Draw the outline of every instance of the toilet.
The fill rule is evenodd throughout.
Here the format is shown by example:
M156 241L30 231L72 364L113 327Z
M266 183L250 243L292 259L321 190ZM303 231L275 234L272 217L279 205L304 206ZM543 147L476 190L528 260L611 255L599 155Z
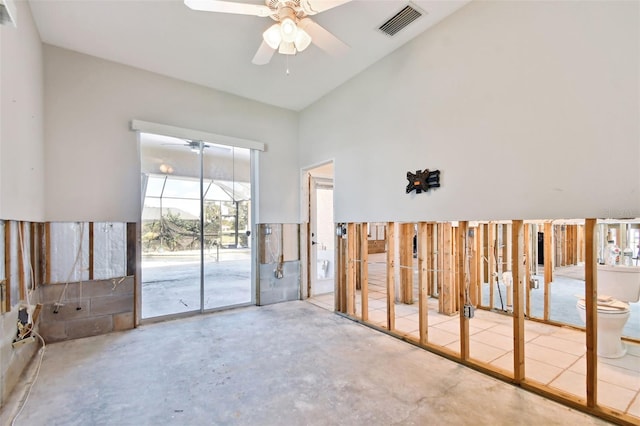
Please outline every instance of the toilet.
M636 302L640 301L640 266L620 266L598 265L597 285L598 293L597 320L597 354L602 357L609 358L620 358L626 354L626 348L621 339L623 329L630 316L629 302ZM582 321L586 324L586 308L584 299L580 299L577 304L577 309Z

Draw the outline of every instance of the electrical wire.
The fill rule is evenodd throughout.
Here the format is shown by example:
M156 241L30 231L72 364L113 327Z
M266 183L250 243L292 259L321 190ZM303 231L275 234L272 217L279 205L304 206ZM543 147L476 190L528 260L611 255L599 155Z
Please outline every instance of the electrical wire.
M15 422L22 413L28 401L30 395L32 391L34 385L37 381L42 364L46 349L46 344L44 340L41 335L36 332L32 330L31 333L39 338L42 343L41 352L39 360L35 371L34 376L29 385L26 395L21 403L18 411L13 418L10 425L15 426Z
M77 264L78 266L78 261L81 257L82 253L84 233L84 222L79 222L80 228L80 236L78 250L73 264L69 272L65 285L55 306L54 311L56 313L59 306L62 306L66 296L66 292L69 284L71 280L72 275L76 270ZM80 278L80 298L82 291L82 271L81 269ZM80 303L80 299L78 299L78 303Z

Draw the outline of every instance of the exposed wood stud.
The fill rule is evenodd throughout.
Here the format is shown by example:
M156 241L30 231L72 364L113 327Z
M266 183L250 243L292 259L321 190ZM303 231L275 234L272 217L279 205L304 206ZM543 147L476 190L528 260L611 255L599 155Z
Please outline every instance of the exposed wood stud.
M514 360L514 378L516 383L520 383L525 377L525 343L523 303L524 301L523 284L525 264L524 247L525 242L524 235L523 220L514 220L511 225L512 229L511 257L512 261L511 270L512 268L514 301L513 306L513 326Z
M368 248L367 224L363 223L359 225L360 229L360 273L361 295L361 319L368 322Z
M459 294L461 286L462 271L459 268L458 255L459 233L460 228L458 226L452 227L451 248L451 264L452 274L451 279L452 287L449 300L451 304L451 308L450 314L456 313L459 303Z
M597 240L595 237L596 233L597 219L586 219L585 226L585 297L586 319L586 345L587 403L588 407L597 407L597 299Z
M524 286L526 293L525 304L525 313L526 317L530 317L531 315L531 266L533 263L531 253L531 230L532 226L529 224L524 224L524 257L526 266L525 269Z
M489 267L488 265L489 292L489 309L494 310L495 284L496 280L495 277L498 272L496 265L496 253L497 249L496 232L496 224L490 222L488 225L488 245L489 253L488 260Z
M436 225L432 223L428 223L426 226L426 244L425 251L426 261L427 275L426 273L427 281L427 295L433 295L437 294L437 290L435 287L435 279L436 271L434 271L436 266L435 257L436 256L435 251L434 239L435 233L434 228Z
M458 241L456 254L457 262L458 279L459 287L458 285L459 311L462 313L459 315L460 325L460 355L462 360L465 361L469 359L469 318L462 314L463 308L466 302L466 284L470 282L465 264L470 261L467 258L467 248L468 222L462 221L458 223L457 233Z
M395 237L395 233L394 222L387 222L386 241L387 252L386 260L387 266L386 270L387 298L387 328L390 332L395 329L395 267L394 263L395 251L394 245Z
M404 223L400 225L399 245L400 255L400 302L407 304L413 304L413 247L414 225L413 223Z
M480 291L481 287L482 264L481 249L481 226L468 230L473 234L472 238L470 237L469 241L471 252L471 265L470 288L469 290L470 294L470 303L474 306L478 306L481 295Z
M550 286L553 279L553 254L552 247L553 227L551 223L548 222L544 224L544 311L543 318L548 321L550 317L550 311L549 307L550 299Z
M45 283L50 285L51 281L51 223L47 222L45 225L45 249L44 247L45 255Z
M512 267L512 224L503 224L503 247L505 255L503 258L503 267L502 272L511 271ZM506 288L506 303L507 307L513 307L513 283L516 282L512 280L512 289Z
M437 294L438 298L438 306L439 312L442 312L441 306L442 292L442 287L444 280L444 236L443 225L444 224L440 223L435 224L436 242L436 271L435 275L436 279L435 293Z
M490 251L488 235L489 233L488 231L489 225L486 223L480 225L482 232L482 239L480 243L481 247L480 251L483 255L482 266L482 283L490 283L489 268L489 253Z
M5 242L4 240L5 248L5 254L4 258L5 266L5 312L9 312L11 309L11 258L12 253L10 249L11 245L11 220L4 220L5 232Z
M428 299L429 277L430 273L428 260L431 256L429 241L429 226L431 225L421 221L418 225L417 243L418 265L418 292L419 314L419 331L421 344L426 344L428 340Z
M25 289L26 285L25 278L25 268L24 259L25 253L23 252L24 234L24 222L18 220L17 224L18 230L18 245L17 249L18 255L18 268L19 274L18 278L19 288L19 296L20 300L26 300L26 294Z
M439 255L442 259L442 281L439 280L438 286L439 288L439 312L448 315L455 313L455 307L457 299L455 289L456 288L454 272L455 272L455 265L452 258L452 250L453 246L452 241L453 228L451 223L439 223L439 228L441 228L441 240L439 244Z
M134 276L136 273L136 244L137 240L136 227L136 223L127 223L126 227L127 237L127 272L126 272L128 276Z
M35 289L39 283L39 274L40 270L39 263L39 251L37 241L39 241L39 228L38 224L33 222L29 224L30 230L30 236L29 234L30 242L29 246L30 248L30 257L31 269L29 272L31 280L31 289Z
M88 268L89 280L94 280L94 222L89 222L89 263Z
M356 228L354 223L347 223L347 261L346 265L347 269L347 309L346 313L351 316L355 316L355 306L356 290L355 286L356 276L356 270L355 266L356 262L356 252L355 248L356 236Z
M336 253L336 264L338 268L338 271L336 275L336 281L335 286L336 288L335 307L336 312L346 313L346 298L347 293L346 276L347 272L346 261L346 252L345 248L346 244L346 239L341 236L337 236L335 241Z

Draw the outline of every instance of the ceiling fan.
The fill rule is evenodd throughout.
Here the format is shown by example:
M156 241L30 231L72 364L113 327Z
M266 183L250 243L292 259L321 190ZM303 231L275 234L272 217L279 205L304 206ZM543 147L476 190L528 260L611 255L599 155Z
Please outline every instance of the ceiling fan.
M340 55L347 50L348 46L324 28L308 17L346 3L352 0L265 0L265 5L241 3L218 0L184 0L185 5L193 10L237 14L252 15L262 17L269 17L275 21L263 34L263 40L252 61L255 65L263 65L269 63L275 51L287 55L293 55L306 49L312 43L329 54Z

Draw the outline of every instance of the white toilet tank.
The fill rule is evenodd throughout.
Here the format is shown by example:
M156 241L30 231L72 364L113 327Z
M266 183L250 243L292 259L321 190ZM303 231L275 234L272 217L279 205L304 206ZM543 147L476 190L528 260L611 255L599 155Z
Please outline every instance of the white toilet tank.
M640 266L620 266L598 265L597 289L599 295L605 295L610 296L618 300L628 302L638 302L640 299Z

